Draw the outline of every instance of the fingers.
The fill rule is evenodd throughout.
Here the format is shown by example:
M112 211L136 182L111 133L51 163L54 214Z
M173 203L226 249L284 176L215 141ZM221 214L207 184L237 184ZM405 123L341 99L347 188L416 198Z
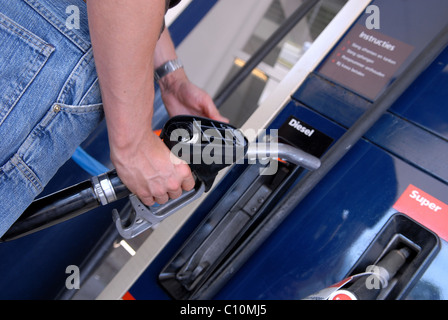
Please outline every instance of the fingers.
M186 163L182 162L175 166L177 175L169 178L164 179L160 178L147 181L147 191L141 194L135 193L143 203L148 206L154 206L156 203L161 205L167 203L171 199L176 199L180 197L184 191L189 191L193 189L196 183L189 167Z
M178 189L177 191L172 192L172 191L167 193L168 197L168 198L167 202L170 199L176 199L180 197L182 195L183 191L182 189ZM159 201L156 202L160 203Z
M218 109L211 98L207 95L204 95L203 99L203 103L205 116L211 119L222 122L227 123L229 123L229 119L221 115Z
M209 94L192 83L188 81L185 85L179 86L179 90L162 90L162 97L169 115L172 116L186 114L201 116L222 122L229 123L229 119L221 115Z
M229 119L221 115L217 109L211 109L209 112L209 118L214 120L226 123L229 123Z
M182 195L183 191L180 187L178 190L172 191L168 191L167 193L163 194L159 194L151 196L141 196L137 195L142 202L147 206L152 206L156 204L160 204L161 205L166 203L171 199L176 199L180 197Z
M196 182L188 166L188 173L183 180L181 184L181 189L187 191L189 191L193 189L196 183Z

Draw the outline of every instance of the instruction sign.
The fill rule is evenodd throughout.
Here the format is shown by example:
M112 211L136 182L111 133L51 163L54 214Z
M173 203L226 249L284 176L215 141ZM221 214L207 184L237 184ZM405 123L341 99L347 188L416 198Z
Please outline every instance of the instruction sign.
M414 47L376 31L367 29L363 24L356 24L344 38L327 59L318 72L332 80L370 99L374 100L378 95L391 81L396 72L413 51Z

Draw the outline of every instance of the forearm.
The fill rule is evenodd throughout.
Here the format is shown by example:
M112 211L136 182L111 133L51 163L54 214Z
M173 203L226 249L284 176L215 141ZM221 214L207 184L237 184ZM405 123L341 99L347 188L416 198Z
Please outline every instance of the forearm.
M177 58L177 54L175 48L175 47L170 34L168 28L165 28L161 34L156 46L154 54L154 67L156 68L160 66L164 63L170 60L173 60Z
M153 113L154 93L154 63L164 59L170 59L175 50L170 43L157 44L159 38L165 12L165 0L88 0L89 23L92 43L107 124L112 162L125 185L147 205L166 202L170 198L179 197L183 190L191 190L195 183L189 167L185 162L173 162L168 148L152 131L151 121Z
M99 78L111 146L120 149L125 149L133 145L147 134L151 129L152 108L154 96L153 90L154 52L160 30L164 13L164 0L135 0L131 1L121 0L109 0L105 1L91 0L88 4L89 21L96 65Z
M154 65L155 69L161 66L168 61L177 59L178 57L171 37L168 28L166 28L162 33L155 49L154 58ZM183 68L180 69L168 74L159 81L159 85L161 90L163 94L170 91L176 91L178 85L184 81L189 81Z

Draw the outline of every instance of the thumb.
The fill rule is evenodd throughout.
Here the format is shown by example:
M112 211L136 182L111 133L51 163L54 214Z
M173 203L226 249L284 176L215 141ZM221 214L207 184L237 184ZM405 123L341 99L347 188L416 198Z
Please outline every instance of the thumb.
M220 121L220 122L229 123L229 119L221 115L221 114L218 109L210 97L208 103L205 103L205 113L207 117L213 120Z

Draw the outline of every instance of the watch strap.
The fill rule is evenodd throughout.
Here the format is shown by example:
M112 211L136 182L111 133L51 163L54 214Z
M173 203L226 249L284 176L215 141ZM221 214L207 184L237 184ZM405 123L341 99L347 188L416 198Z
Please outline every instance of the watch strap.
M180 59L175 59L166 62L155 70L154 75L155 81L159 82L158 81L170 73L171 73L181 68L183 68L183 65Z

